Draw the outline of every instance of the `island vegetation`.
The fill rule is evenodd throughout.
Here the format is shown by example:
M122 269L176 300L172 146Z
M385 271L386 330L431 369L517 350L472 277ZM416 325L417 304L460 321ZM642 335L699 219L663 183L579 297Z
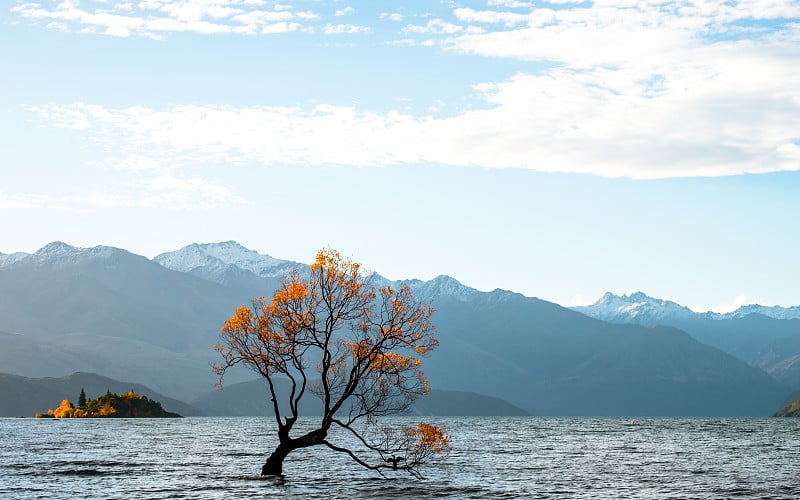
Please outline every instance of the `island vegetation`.
M347 455L360 466L382 473L385 469L403 470L419 477L418 467L450 448L446 431L425 421L413 426L380 427L377 417L406 410L419 396L429 391L427 379L420 368L421 359L438 345L430 320L433 310L428 304L415 301L409 287L374 287L374 275L365 275L358 264L329 249L318 252L307 278L294 271L284 279L270 302L263 297L253 299L250 306L243 305L225 322L221 333L223 342L217 346L223 361L214 368L221 378L227 369L241 363L265 378L277 428L278 444L263 466L261 475L282 475L284 459L294 450L317 445ZM322 416L315 426L295 436L291 434L300 414L300 401L311 392L322 401ZM332 426L352 436L358 445L354 447L329 439ZM282 380L289 380L289 393L279 394L277 387Z
M795 400L795 401L781 409L772 416L776 417L800 417L800 400Z
M77 407L67 400L63 400L57 408L48 410L44 413L36 413L35 418L180 418L181 415L164 410L159 402L150 399L131 390L120 395L109 392L94 399L86 400L85 390L81 389Z

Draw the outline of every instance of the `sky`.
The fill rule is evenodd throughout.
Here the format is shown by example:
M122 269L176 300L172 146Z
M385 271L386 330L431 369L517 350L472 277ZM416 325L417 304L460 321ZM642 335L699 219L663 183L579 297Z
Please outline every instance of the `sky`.
M727 311L746 303L800 305L800 1L551 0L425 1L109 0L11 0L0 7L0 253L31 252L56 239L79 246L111 245L150 257L194 242L234 241L277 258L308 262L320 247L331 246L391 279L429 279L444 273L480 290L507 289L570 306L592 303L605 292L630 293L638 290L701 310Z

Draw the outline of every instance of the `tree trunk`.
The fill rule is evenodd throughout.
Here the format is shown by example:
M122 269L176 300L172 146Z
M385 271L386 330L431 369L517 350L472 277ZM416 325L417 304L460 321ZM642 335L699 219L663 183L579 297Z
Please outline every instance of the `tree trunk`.
M282 466L283 462L290 452L296 449L322 444L327 435L327 428L316 429L296 439L292 439L288 437L288 433L291 426L281 426L278 433L280 439L280 443L267 460L262 469L261 476L278 476L282 475Z
M282 465L284 460L294 448L282 442L269 457L266 462L262 467L261 476L278 476L282 475Z

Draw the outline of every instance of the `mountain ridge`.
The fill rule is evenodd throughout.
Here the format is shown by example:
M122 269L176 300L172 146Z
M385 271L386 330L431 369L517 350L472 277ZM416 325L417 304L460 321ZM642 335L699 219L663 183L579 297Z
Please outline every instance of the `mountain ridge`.
M710 319L725 320L743 317L752 314L758 314L775 319L800 319L800 305L787 307L777 306L765 306L757 304L750 304L741 306L735 310L727 313L719 313L711 311L698 312L670 300L654 298L640 291L625 295L618 295L607 292L594 303L587 306L573 306L572 309L595 318L615 322L628 322L635 319L639 321L657 321L667 316L698 317Z
M418 299L429 301L436 310L434 320L440 344L425 365L433 389L471 391L503 399L531 413L551 415L669 414L698 415L764 415L773 413L776 399L782 401L789 390L761 371L674 328L651 328L600 321L553 303L503 290L481 293L446 275L426 281L406 280ZM208 390L216 380L209 368L222 324L238 306L258 295L269 295L280 281L233 266L225 269L227 281L217 281L221 276L202 276L203 265L188 273L168 269L153 260L106 246L92 251L55 243L39 256L51 256L40 261L24 259L13 265L0 268L0 329L23 335L0 335L0 366L14 366L33 377L36 371L86 367L112 377L139 381L178 399L189 400ZM232 254L243 250L234 242L222 242ZM376 284L404 282L390 282L375 274ZM787 321L772 320L786 327Z
M576 307L572 309L594 318L619 324L636 324L644 326L662 325L675 327L685 331L701 342L718 348L756 367L763 369L777 380L795 389L800 388L800 307L780 308L751 305L742 307L730 313L723 314L710 312L698 313L673 302L652 298L640 292L619 296L607 292L592 306ZM796 311L799 317L794 317Z

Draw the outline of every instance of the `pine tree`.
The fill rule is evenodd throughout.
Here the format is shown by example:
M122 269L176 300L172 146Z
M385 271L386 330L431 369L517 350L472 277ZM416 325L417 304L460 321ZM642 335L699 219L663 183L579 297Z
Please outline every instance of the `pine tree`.
M78 406L79 408L83 408L86 404L86 397L85 392L83 388L81 388L80 394L78 400Z

